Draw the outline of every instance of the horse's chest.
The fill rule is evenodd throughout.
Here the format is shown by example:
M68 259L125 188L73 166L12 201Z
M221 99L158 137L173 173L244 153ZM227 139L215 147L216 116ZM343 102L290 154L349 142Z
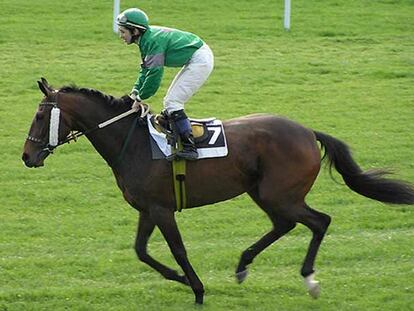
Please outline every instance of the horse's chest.
M147 209L150 205L165 205L171 203L173 196L172 184L169 178L155 178L156 176L128 178L120 176L116 176L118 186L122 192L124 198L131 206L140 211Z

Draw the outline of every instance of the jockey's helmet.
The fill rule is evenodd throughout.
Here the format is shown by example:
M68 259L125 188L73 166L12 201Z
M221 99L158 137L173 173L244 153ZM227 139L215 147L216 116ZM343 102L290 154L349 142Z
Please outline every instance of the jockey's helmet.
M148 21L149 21L148 17L145 12L137 8L131 8L124 11L120 14L119 14L117 18L117 22L118 26L131 27L133 27L145 30L149 28L149 26Z

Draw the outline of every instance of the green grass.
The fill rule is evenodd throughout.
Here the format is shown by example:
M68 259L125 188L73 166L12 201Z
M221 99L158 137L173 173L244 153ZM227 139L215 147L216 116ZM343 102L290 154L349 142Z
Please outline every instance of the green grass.
M2 99L0 110L0 310L199 310L193 304L193 295L190 289L166 280L137 260L133 250L137 213L125 203L108 168L86 139L60 148L47 160L45 168L34 170L24 168L20 159L23 144L38 103L42 97L35 81L44 75L56 87L73 83L117 96L127 93L135 80L139 61L136 47L127 47L111 32L112 1L68 1L64 2L15 0L1 2L0 31L0 95ZM128 2L122 0L122 8L138 5L148 13L152 22L195 32L208 42L217 57L215 71L204 88L187 105L188 114L197 117L215 116L224 119L257 112L267 112L284 115L310 127L329 133L350 143L362 168L393 167L401 178L414 182L413 148L414 144L414 2L410 0L358 1L354 0L292 1L292 30L287 32L282 29L283 1L209 1L181 0ZM257 257L244 284L236 284L233 274L241 252L270 228L270 222L246 195L210 207L181 212L177 217L190 259L206 288L205 310L414 310L414 210L410 207L387 206L361 197L331 180L323 170L308 198L308 204L331 215L333 220L316 262L317 278L321 281L322 291L320 300L312 300L306 293L299 272L311 234L302 225ZM155 257L173 267L177 267L160 233L156 231L150 241L149 251ZM160 90L149 102L155 110L161 110L163 97L176 70L167 70Z

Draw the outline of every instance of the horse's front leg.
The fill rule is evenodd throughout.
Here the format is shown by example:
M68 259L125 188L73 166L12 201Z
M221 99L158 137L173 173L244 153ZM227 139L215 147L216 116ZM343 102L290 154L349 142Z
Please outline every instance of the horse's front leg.
M135 242L135 250L138 257L141 261L147 264L154 269L160 273L165 279L177 281L186 285L189 285L188 281L186 277L182 275L180 275L175 271L162 264L151 257L147 252L147 247L148 241L154 229L155 225L154 223L148 214L144 212L140 212L138 224L137 234Z
M179 231L178 229L173 210L157 206L150 207L151 218L158 227L166 240L173 255L178 264L179 264L184 272L195 295L195 303L199 304L203 304L204 289L203 285L191 265L187 257L186 250Z

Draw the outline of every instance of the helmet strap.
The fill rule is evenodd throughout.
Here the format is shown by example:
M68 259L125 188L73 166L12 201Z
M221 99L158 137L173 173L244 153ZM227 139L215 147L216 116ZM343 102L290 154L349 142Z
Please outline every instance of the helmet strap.
M133 28L133 29L130 29L131 33L132 40L133 42L137 42L139 38L144 32L142 29L137 28ZM133 34L135 33L135 30L134 29L135 29L139 32L137 34Z

